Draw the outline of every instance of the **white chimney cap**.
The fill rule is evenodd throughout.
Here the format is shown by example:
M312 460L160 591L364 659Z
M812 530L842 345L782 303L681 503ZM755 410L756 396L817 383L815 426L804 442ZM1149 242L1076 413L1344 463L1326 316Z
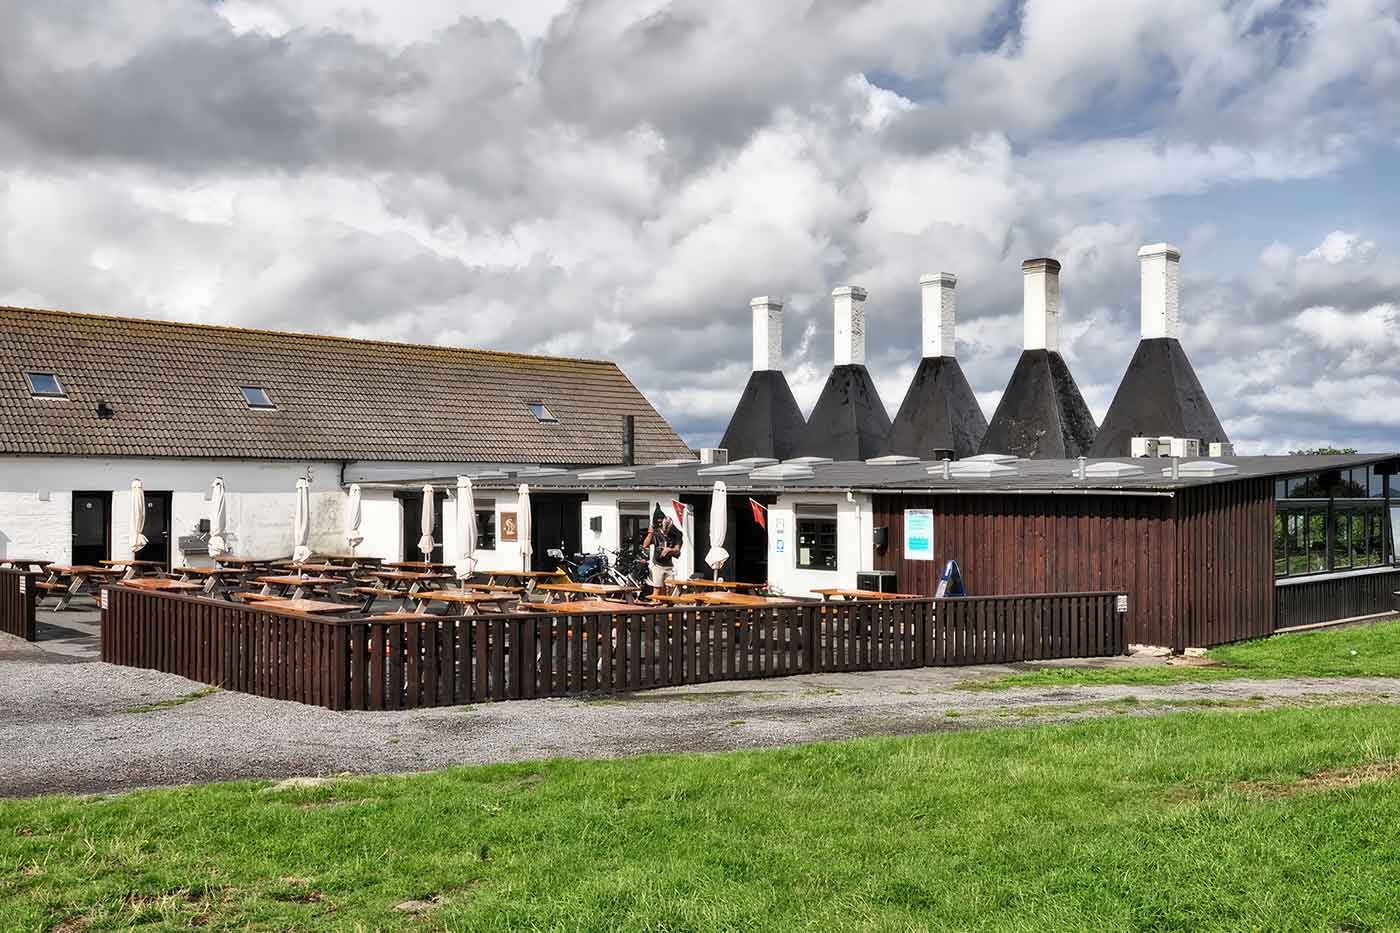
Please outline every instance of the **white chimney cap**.
M1024 350L1043 349L1058 352L1059 280L1060 263L1053 258L1038 258L1023 261Z
M781 301L767 296L751 298L753 370L757 372L782 369L782 338L783 334L782 313L783 305Z
M864 303L867 297L867 291L860 286L848 285L833 289L834 333L834 365L863 365L865 361L865 324Z
M1141 335L1142 339L1175 338L1179 336L1180 315L1179 306L1179 277L1180 249L1167 243L1143 245L1138 252L1141 280Z
M921 304L922 324L922 357L927 358L950 357L955 355L956 275L944 272L921 275L920 281L922 298Z

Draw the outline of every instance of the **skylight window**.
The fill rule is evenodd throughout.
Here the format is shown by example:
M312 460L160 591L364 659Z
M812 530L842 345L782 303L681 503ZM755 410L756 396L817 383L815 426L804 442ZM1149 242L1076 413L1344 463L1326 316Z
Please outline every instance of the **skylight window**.
M52 398L67 399L66 391L55 374L46 372L26 372L25 375L33 398Z
M260 386L242 386L241 392L248 406L254 409L272 409L276 408L266 389Z
M534 416L537 421L544 423L551 423L559 421L542 402L535 401L525 403L527 407Z

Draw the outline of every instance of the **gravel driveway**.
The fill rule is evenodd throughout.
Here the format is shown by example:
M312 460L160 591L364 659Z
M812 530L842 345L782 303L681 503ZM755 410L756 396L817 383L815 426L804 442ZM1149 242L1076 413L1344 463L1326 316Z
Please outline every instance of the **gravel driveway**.
M446 766L557 757L615 757L653 752L718 751L815 741L1112 715L1148 715L1200 705L1268 706L1288 703L1397 702L1400 679L1249 681L1197 684L976 691L956 687L969 679L1029 668L1025 665L818 675L665 689L621 697L540 700L401 712L340 712L216 690L176 676L64 657L0 634L0 795L20 796L56 792L99 792L224 779L420 771ZM1133 663L1133 658L1095 661L1095 665Z

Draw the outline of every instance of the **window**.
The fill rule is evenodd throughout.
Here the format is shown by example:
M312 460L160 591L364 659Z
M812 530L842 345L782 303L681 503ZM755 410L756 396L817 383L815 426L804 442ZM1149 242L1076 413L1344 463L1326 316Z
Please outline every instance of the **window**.
M496 530L495 500L477 500L475 504L475 511L477 534L476 549L481 550L494 550L496 546L497 535Z
M241 391L248 407L255 409L272 409L276 407L265 388L258 386L242 386Z
M1274 557L1276 577L1377 567L1385 563L1387 554L1395 561L1394 544L1388 541L1383 499L1377 498L1380 485L1373 470L1365 466L1339 471L1331 476L1317 474L1295 477L1276 483L1277 511L1274 532Z
M55 398L66 399L67 395L58 378L55 374L46 372L26 372L26 377L32 398Z
M640 547L649 526L650 512L650 503L642 501L620 501L619 506L619 519L620 525L619 548Z
M542 402L538 401L526 402L527 407L534 416L537 421L545 423L554 422L558 420Z
M798 504L796 521L797 537L797 568L830 571L837 571L837 517L835 504Z

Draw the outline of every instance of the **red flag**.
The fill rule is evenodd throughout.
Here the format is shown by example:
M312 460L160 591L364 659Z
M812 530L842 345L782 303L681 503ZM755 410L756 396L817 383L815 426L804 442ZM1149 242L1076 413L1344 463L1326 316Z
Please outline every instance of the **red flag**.
M686 508L684 504L676 500L672 500L672 506L677 518L676 523L679 526L684 524L685 508Z
M766 511L765 507L751 497L748 501L752 510L753 520L762 528L766 529Z

